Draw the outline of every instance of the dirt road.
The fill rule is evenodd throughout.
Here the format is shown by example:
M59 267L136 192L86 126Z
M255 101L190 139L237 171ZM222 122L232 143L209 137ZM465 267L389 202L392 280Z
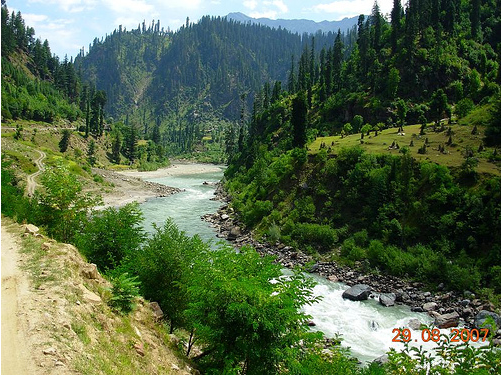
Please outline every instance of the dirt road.
M35 162L38 168L38 171L32 174L27 177L27 188L28 194L29 196L33 196L35 189L38 184L36 183L35 178L39 175L45 170L44 166L42 162L46 157L46 155L43 151L37 150L35 151L39 152L40 156Z
M23 325L20 317L20 313L22 296L29 292L28 287L28 281L25 275L19 270L18 265L19 258L18 251L18 246L13 235L7 231L2 223L1 232L1 269L2 273L1 312L1 371L2 375L33 374L37 372L34 364L32 363L28 345L26 343Z

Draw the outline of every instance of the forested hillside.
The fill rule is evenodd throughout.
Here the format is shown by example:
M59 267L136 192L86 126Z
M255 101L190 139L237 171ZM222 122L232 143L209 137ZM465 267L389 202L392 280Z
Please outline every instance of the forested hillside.
M57 117L62 117L74 120L82 114L79 106L80 98L79 82L73 64L66 58L61 62L58 57L52 55L48 41L43 41L34 38L35 32L32 27L26 26L20 13L10 13L2 0L1 20L2 38L1 42L2 64L2 119L21 118L51 122Z
M233 205L245 225L273 243L278 240L322 257L370 267L375 272L383 271L437 285L441 282L456 290L481 290L490 296L501 293L500 202L501 183L498 150L500 143L500 91L501 5L499 1L410 1L405 9L395 0L390 20L383 19L376 2L370 17L359 16L356 46L347 58L342 38L338 38L332 47L316 54L313 45L300 56L297 69L288 76L287 91L274 96L271 101L260 98L254 103L255 110L245 137L232 150L226 185L233 198Z
M205 17L196 23L187 22L175 33L161 31L158 23L147 27L144 23L135 30L117 30L102 40L96 39L85 56L81 55L75 61L85 79L95 83L96 87L105 91L108 98L107 111L114 119L139 123L146 134L155 124L159 124L165 145L178 152L193 151L193 147L206 135L210 135L212 140L223 141L223 132L231 127L228 121L234 124L241 121L242 113L247 118L255 93L268 81L285 80L290 69L292 55L299 56L305 46L313 43L320 48L333 44L336 35L332 33L302 36L283 30L275 30L259 25L245 25L224 18ZM355 40L355 31L342 35L346 46L351 46Z

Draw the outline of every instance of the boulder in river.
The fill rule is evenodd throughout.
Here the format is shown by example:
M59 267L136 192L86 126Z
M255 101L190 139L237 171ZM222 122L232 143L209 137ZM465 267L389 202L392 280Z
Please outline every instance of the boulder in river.
M237 226L235 226L231 228L228 235L227 236L227 240L232 241L236 240L241 234L241 229Z
M378 364L382 366L390 361L387 354L385 354L379 357L374 360L373 361L373 362Z
M451 313L440 315L438 315L435 319L434 325L441 329L446 328L457 327L459 323L459 315L456 311Z
M380 304L386 307L393 306L394 306L396 298L396 295L393 293L384 293L379 296L379 300Z
M429 302L427 303L426 303L422 306L423 310L427 312L432 311L433 311L437 310L438 306L439 305L435 302Z
M415 330L420 330L421 326L421 322L418 319L414 318L412 319L410 319L407 323L407 325L410 329Z
M474 323L475 327L479 329L484 328L488 328L488 329L492 328L490 324L486 321L489 319L488 317L492 318L498 328L501 327L501 317L497 314L486 310L482 310L476 315L474 319Z
M371 292L371 287L365 284L356 284L344 292L343 291L342 297L350 300L357 301L367 300Z

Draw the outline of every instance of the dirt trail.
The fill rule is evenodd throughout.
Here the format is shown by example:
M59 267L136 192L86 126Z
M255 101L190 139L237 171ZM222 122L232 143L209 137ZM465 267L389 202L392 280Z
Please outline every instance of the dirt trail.
M27 177L27 188L28 194L29 196L33 196L35 189L38 184L36 183L35 178L39 175L45 170L44 166L42 162L46 157L46 155L43 151L37 150L36 151L40 153L40 156L35 162L38 168L38 171L32 174Z
M18 247L14 236L6 230L5 226L2 223L1 230L1 271L2 275L1 310L1 371L2 375L33 374L38 371L32 361L24 332L23 323L20 317L21 301L24 294L28 293L28 281L26 277L19 269L17 264L19 260Z

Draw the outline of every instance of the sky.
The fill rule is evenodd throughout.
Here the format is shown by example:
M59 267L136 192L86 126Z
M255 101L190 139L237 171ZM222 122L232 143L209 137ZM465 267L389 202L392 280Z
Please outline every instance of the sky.
M370 14L375 0L174 0L22 0L7 0L8 10L20 11L27 25L35 29L36 37L48 40L52 52L62 58L66 55L70 57L77 55L83 46L87 53L88 46L96 37L100 38L111 33L121 25L129 30L136 29L145 19L147 25L151 25L152 20L160 20L161 27L177 30L189 16L190 22L195 22L205 15L224 16L232 12L240 12L254 18L289 19L310 19L318 22L325 20L332 21L363 14ZM378 0L381 11L385 15L391 11L393 0Z

